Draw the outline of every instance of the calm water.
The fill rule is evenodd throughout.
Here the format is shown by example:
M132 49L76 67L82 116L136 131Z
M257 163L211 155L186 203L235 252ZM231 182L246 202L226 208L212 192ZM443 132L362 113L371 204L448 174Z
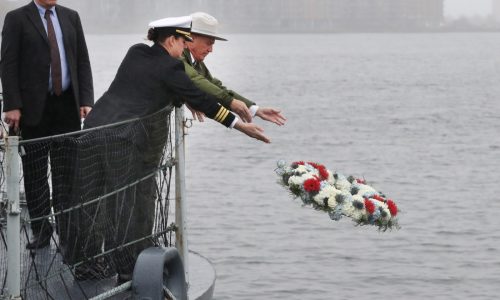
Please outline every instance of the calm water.
M217 42L207 62L213 73L227 85L261 105L280 107L289 120L286 126L280 127L258 121L272 139L272 144L265 145L212 122L196 123L189 131L187 150L187 183L189 199L189 247L203 254L213 261L218 273L215 295L216 300L242 299L498 299L500 295L500 55L500 34L373 34L323 35L232 35L229 42ZM326 214L304 207L276 183L275 164L278 159L317 161L336 171L365 177L369 183L396 200L401 210L400 217L401 230L382 233L371 227L354 227L350 220L331 221ZM141 36L88 36L97 98L107 89L128 46L142 41Z

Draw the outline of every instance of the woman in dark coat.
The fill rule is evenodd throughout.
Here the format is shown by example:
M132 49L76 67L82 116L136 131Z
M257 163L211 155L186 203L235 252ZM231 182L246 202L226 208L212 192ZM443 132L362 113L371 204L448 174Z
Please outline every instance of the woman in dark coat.
M252 123L244 123L217 102L216 98L201 91L194 85L185 72L183 63L178 59L191 39L189 35L191 18L187 17L167 18L150 23L148 38L154 45L138 44L131 47L122 62L110 87L98 101L85 120L84 128L91 128L153 114L167 107L184 102L193 108L202 112L208 117L227 127L233 127L249 136L267 143L271 142L260 127ZM140 181L136 187L103 200L103 204L98 207L88 206L79 218L76 234L71 236L66 261L71 264L101 253L103 236L105 251L118 247L122 249L111 251L111 260L119 275L119 282L130 280L137 256L143 249L151 245L150 241L142 241L131 246L119 247L151 234L154 221L155 201L155 177ZM103 139L102 144L108 145L111 139L122 140L119 151L110 151L109 146L105 149L96 150L95 134L90 146L92 151L79 150L79 161L87 153L93 154L96 159L90 159L94 167L84 167L98 173L92 175L80 173L77 178L85 176L92 182L79 182L81 192L77 201L87 201L121 187L128 182L139 180L156 171L161 157L165 138L160 138L153 146L150 136L161 135L166 137L166 133L157 131L158 126L153 127L140 123L121 130L105 129L109 134L100 133L98 139ZM98 272L103 269L94 263L83 264L76 268L76 279L91 279L104 276ZM97 225L91 220L104 206L106 211L103 224ZM123 162L123 153L134 153L126 163ZM117 174L113 169L125 169ZM96 152L104 153L96 156Z
M216 98L203 92L196 87L185 73L183 63L179 60L186 45L191 39L189 36L191 17L187 16L178 18L167 18L150 23L151 28L148 33L148 39L155 43L151 46L144 44L137 44L131 47L120 66L114 80L108 90L96 103L94 108L85 120L85 127L89 128L137 117L145 116L174 103L174 99L181 98L194 109L204 112L208 117L217 121L228 127L233 127L249 136L267 143L271 142L263 133L262 129L256 125L235 120L235 116L227 111L218 102ZM219 115L224 118L215 118Z

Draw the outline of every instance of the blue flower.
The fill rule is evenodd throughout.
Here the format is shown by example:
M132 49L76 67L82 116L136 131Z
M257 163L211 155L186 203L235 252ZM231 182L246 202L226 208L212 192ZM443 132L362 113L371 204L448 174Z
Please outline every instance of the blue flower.
M305 166L307 170L307 171L312 172L314 172L315 168L311 165L309 164L305 164Z
M283 160L278 160L277 163L277 167L281 169L284 169L285 165L286 167L286 162Z
M343 206L341 205L337 205L334 210L330 210L328 213L330 218L333 220L338 221L342 218L343 210Z
M320 184L320 189L322 189L328 186L332 186L326 181L321 181Z

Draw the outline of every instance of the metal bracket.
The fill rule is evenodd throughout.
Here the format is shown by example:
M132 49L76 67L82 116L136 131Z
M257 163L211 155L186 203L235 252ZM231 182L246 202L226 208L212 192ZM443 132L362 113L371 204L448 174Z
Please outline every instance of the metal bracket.
M184 136L188 135L187 130L188 129L192 127L193 125L193 119L188 118L184 118L186 119L183 122L183 134Z
M9 215L17 215L21 214L21 210L20 206L16 204L16 203L12 201L8 201L7 204L7 211Z

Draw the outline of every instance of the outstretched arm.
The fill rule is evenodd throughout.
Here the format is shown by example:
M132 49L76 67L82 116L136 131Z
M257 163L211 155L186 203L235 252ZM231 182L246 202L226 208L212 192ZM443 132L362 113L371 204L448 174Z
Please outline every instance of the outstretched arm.
M231 102L230 106L230 110L234 112L239 115L242 120L249 123L252 122L252 115L246 104L242 101L237 99L233 99Z
M253 123L245 123L239 120L238 120L234 126L234 128L238 130L251 137L264 142L266 143L270 143L271 142L269 138L268 137L264 135L264 130L260 127L257 125Z
M236 121L233 127L249 136L264 142L266 143L270 143L269 138L265 136L261 127L251 123L245 123L235 117L231 112L220 105L215 97L205 93L198 89L179 66L175 66L175 72L165 83L177 94L184 97L186 99L186 103L196 110L201 111L208 117L228 127Z
M261 119L274 123L279 126L281 126L285 124L286 118L282 115L280 110L273 108L263 107L265 108L259 108L256 113L256 115L260 117Z
M185 70L187 75L199 89L211 95L216 97L223 106L239 115L244 122L251 122L252 116L249 107L255 104L249 100L239 95L235 92L230 90L223 86L221 81L212 77L209 73L206 77L202 75L196 70L185 60L183 60Z
M193 119L196 120L198 120L200 122L204 122L204 120L205 114L202 112L194 109L189 105L186 102L186 107L191 111Z

